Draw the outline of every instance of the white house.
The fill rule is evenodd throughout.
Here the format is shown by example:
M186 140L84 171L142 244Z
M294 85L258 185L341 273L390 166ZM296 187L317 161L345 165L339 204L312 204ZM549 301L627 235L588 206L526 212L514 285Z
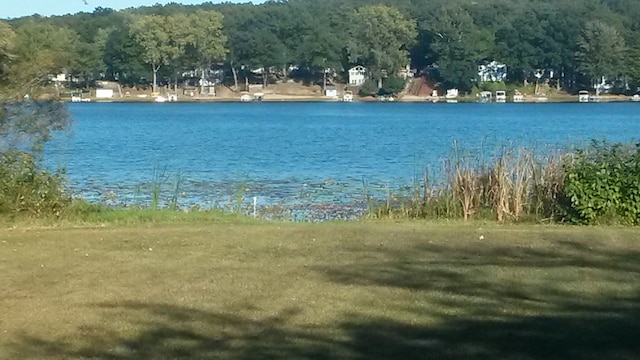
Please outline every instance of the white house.
M359 86L363 85L366 79L366 68L360 65L358 65L348 70L349 76L349 85L352 86Z

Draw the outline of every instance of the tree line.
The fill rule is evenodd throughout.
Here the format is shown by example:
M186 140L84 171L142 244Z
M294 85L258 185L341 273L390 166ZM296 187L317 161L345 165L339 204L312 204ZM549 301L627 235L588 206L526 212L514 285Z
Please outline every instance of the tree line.
M343 77L350 67L357 64L367 67L370 77L381 87L386 79L407 65L447 88L454 87L468 93L478 81L478 65L495 61L506 64L508 69L507 82L521 83L543 79L572 92L606 82L618 92L636 93L640 84L640 3L636 0L391 0L274 0L259 5L234 3L191 5L170 4L119 11L100 7L89 13L49 17L31 16L0 22L0 79L6 88L25 89L46 75L64 72L86 85L101 78L131 85L178 83L189 73L198 73L203 81L212 67L223 69L228 83L238 87L238 83L259 73L266 87L274 77L300 76L315 81L330 72L332 76Z

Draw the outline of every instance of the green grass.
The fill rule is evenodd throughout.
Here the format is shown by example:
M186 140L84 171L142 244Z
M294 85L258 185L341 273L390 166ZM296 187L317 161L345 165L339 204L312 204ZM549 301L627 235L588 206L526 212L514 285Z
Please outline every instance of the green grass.
M0 359L292 359L636 359L640 351L640 233L637 229L612 227L504 226L474 222L368 222L308 224L276 223L213 223L203 222L143 222L127 226L113 224L49 227L20 225L0 230Z

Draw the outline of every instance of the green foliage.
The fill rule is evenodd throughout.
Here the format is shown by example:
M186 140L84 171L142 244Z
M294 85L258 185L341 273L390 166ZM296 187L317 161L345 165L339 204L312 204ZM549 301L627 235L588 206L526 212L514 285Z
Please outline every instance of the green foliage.
M60 171L52 173L41 166L44 145L51 137L54 132L66 130L71 123L64 104L57 102L0 102L0 214L23 215L38 217L53 216L59 216L64 209L70 202L70 196L64 191L64 172Z
M599 82L601 77L610 78L621 74L622 67L626 51L626 46L624 40L615 28L601 21L593 21L587 23L584 28L577 41L579 49L577 53L578 65L578 70L589 77L593 81Z
M113 17L114 25L105 29L107 37L103 56L103 60L107 69L106 76L113 80L117 79L127 85L135 85L140 83L142 78L148 78L148 70L143 55L143 48L129 35L128 24L123 16Z
M12 28L4 21L0 21L0 81L4 80L2 79L5 72L8 65L9 60L13 58L14 42L15 34Z
M0 102L0 152L13 151L18 151L25 152L33 156L39 160L45 143L49 140L54 132L67 130L71 124L71 119L64 104L59 102L36 102L26 101L24 102Z
M478 1L458 0L421 2L417 1L362 0L347 2L340 0L297 0L293 1L268 1L260 5L227 3L190 6L171 4L118 11L97 7L94 12L48 18L30 17L6 21L10 26L0 24L0 62L5 72L16 64L14 73L24 75L16 84L30 84L31 79L61 69L90 83L104 75L111 79L144 86L149 76L140 70L141 63L152 65L156 75L172 77L227 59L226 67L233 69L235 83L243 76L250 78L252 69L265 68L264 84L268 83L270 75L287 76L288 65L294 65L318 77L327 67L341 74L354 63L366 64L375 80L384 78L410 62L411 66L426 72L445 87L455 87L466 93L471 90L479 63L494 60L508 65L508 81L521 85L526 81L535 81L534 72L543 69L556 74L551 82L575 89L590 85L602 76L632 86L627 91L634 92L640 81L640 42L636 33L640 26L640 5L634 0L598 1L590 0ZM140 18L150 20L141 26ZM7 55L17 55L7 62Z
M5 72L8 79L5 83L5 93L11 93L12 98L18 98L26 94L30 94L45 83L49 75L57 74L72 66L75 61L79 38L77 33L68 27L56 27L46 22L29 19L14 28L15 34L12 46L13 52L10 61L6 67Z
M183 25L185 20L185 16L180 14L173 16L149 15L134 17L129 29L130 34L142 48L143 59L152 67L153 77L153 91L156 92L157 82L157 74L160 68L164 65L168 65L183 55L189 39L185 35Z
M430 49L433 53L438 66L438 74L444 81L446 86L456 86L465 92L471 90L471 85L477 74L477 64L489 56L494 42L493 33L476 25L473 18L468 11L458 5L452 4L439 8L426 26L426 31L430 32L434 40L430 45Z
M228 50L224 47L227 39L222 30L223 15L218 12L199 10L192 14L177 18L177 25L182 27L183 34L182 35L186 40L186 54L191 60L195 61L196 65L201 68L206 68L216 61L223 60Z
M507 87L505 83L503 82L484 82L480 84L479 89L483 91L490 91L494 93L496 92L494 91L506 91Z
M566 196L570 202L568 213L570 220L577 223L593 224L611 222L616 222L635 225L640 224L640 143L633 146L594 141L587 149L577 149L575 156L566 166L566 181L565 186Z
M373 96L377 94L379 89L378 88L377 84L374 80L370 79L366 79L364 83L360 88L359 91L359 95L362 96Z
M64 172L51 173L41 168L35 158L31 155L23 152L13 151L0 152L0 214L23 215L38 217L51 216L60 216L62 211L71 203L70 195L64 191Z
M414 43L417 35L415 20L405 18L396 8L382 5L371 5L362 7L353 12L350 17L350 24L348 31L350 38L347 47L349 59L352 63L360 63L368 68L374 79L379 80L383 78L384 73L394 74L409 63L408 50Z
M578 39L578 45L579 49L576 55L578 59L578 70L589 77L593 81L599 81L601 77L609 78L621 74L622 65L624 62L624 56L627 50L623 39L615 28L601 21L593 21L587 23L584 29Z
M406 84L406 80L400 77L391 76L383 80L383 86L378 92L379 95L396 95L404 90Z

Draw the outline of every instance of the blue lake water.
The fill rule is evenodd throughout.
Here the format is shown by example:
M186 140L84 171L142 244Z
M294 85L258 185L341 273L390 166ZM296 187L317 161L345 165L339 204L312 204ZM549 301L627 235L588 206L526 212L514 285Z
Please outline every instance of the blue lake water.
M257 196L261 203L343 201L358 200L367 190L380 191L412 184L414 177L422 177L426 165L435 174L441 167L442 159L448 158L452 143L456 140L466 150L492 152L503 146L521 145L542 150L585 143L594 138L615 141L635 141L640 133L640 103L476 104L382 103L83 103L68 105L75 120L71 134L57 137L47 148L48 165L65 167L74 194L94 201L105 200L126 204L148 200L150 184L156 176L164 174L167 188L177 188L171 184L179 176L180 201L184 207L198 204L205 207L224 202L241 192L247 200Z

